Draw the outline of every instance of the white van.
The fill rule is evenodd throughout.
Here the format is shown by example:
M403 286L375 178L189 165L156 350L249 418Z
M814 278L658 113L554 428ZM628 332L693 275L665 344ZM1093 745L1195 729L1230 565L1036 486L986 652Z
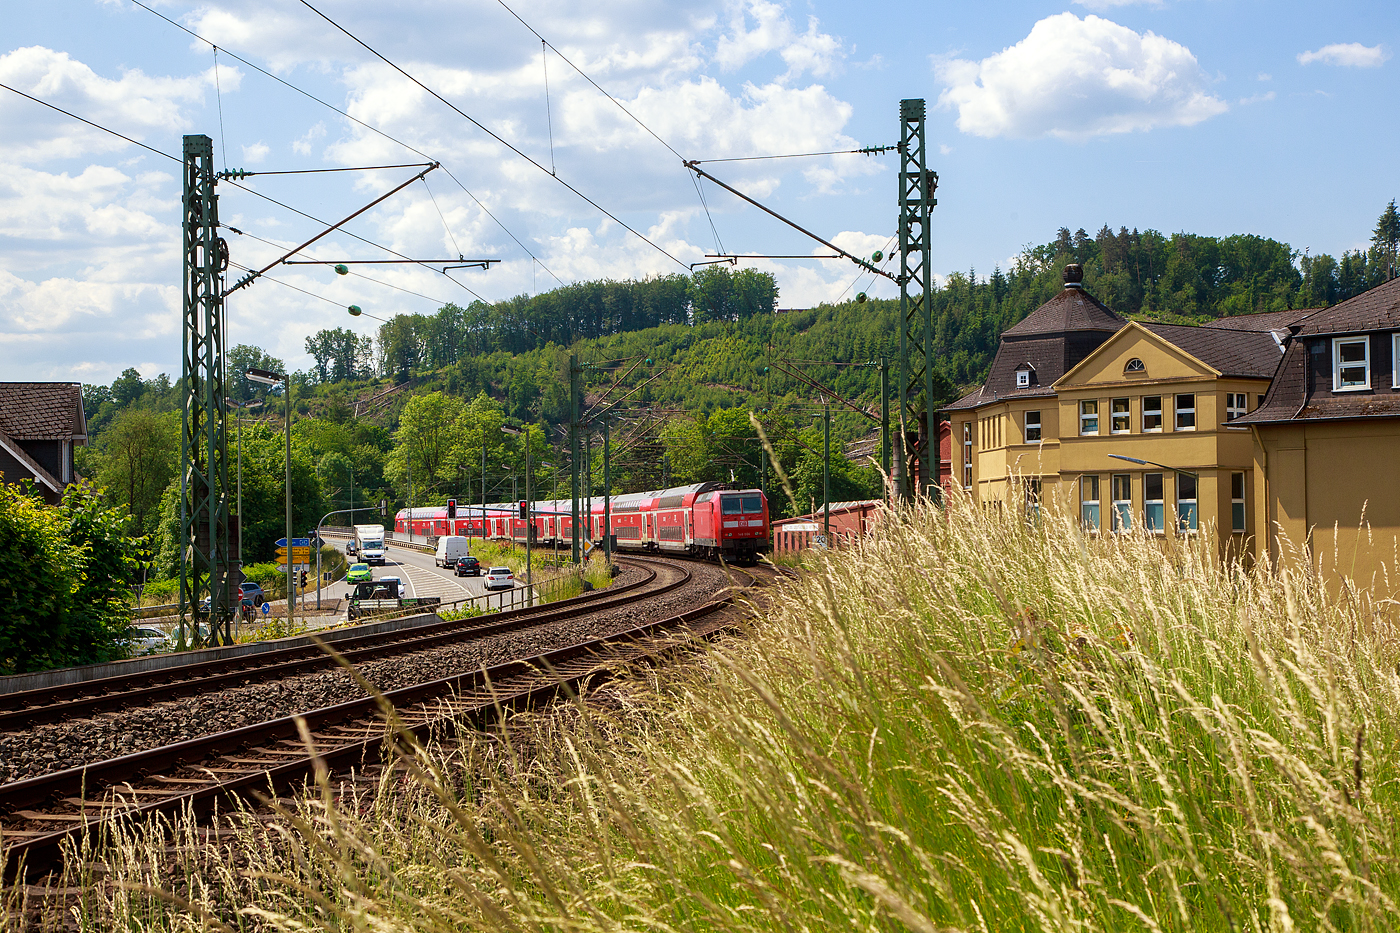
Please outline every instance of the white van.
M455 567L458 558L469 554L469 540L466 536L449 535L438 538L435 556L435 565L450 569Z

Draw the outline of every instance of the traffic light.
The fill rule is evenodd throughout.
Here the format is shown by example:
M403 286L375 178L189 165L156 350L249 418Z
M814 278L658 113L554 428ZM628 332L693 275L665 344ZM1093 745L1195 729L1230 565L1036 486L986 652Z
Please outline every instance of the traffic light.
M527 503L521 500L518 504L518 514L520 519L524 520L528 520L528 514Z
M308 572L304 569L300 571L300 585L304 590L307 586L308 582Z
M387 517L387 499L381 499L379 505L379 510L381 517Z
M455 519L457 514L456 499L447 499L447 517L450 519Z

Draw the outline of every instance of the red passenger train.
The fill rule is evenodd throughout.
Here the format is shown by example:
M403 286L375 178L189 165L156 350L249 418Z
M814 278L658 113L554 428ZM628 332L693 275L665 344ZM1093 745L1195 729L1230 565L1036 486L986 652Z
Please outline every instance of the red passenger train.
M728 484L709 482L665 490L614 496L611 502L611 525L618 549L684 553L746 564L771 548L767 497L758 489L737 490ZM525 542L527 521L520 518L517 503L489 503L483 507L459 502L455 519L448 519L446 506L399 510L395 519L395 532L440 536L450 534ZM571 499L533 501L530 521L536 546L571 546L573 527ZM604 504L602 496L592 498L591 515L587 513L587 499L580 502L581 538L599 545L604 534Z

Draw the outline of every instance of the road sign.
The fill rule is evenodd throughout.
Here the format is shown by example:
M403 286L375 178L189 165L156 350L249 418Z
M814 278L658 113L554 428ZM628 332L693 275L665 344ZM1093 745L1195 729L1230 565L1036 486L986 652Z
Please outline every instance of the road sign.
M291 552L294 561L302 563L309 562L312 556L311 549L306 547L292 547ZM279 547L277 555L279 563L285 563L288 550L283 547Z
M292 546L298 548L307 548L311 546L311 538L307 537L301 538L292 538ZM276 544L279 548L284 548L288 545L286 537L277 539Z
M261 611L264 616L269 615L271 611L270 607L270 603L265 601L261 607Z

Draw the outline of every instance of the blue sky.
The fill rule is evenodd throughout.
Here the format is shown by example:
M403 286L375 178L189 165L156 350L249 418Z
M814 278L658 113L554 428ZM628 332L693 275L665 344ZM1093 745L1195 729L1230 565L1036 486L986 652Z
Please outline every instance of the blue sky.
M231 59L231 52L443 162L443 167L349 226L355 234L416 258L487 257L501 261L488 272L440 273L398 266L355 267L364 275L339 278L319 267L284 267L229 300L230 343L254 343L304 369L304 338L322 327L375 328L343 312L351 302L380 317L545 290L563 281L676 273L722 243L727 252L808 254L822 249L706 183L709 217L678 158L579 76L562 52L685 158L727 158L895 143L900 98L927 98L930 156L941 181L933 231L934 269L988 272L1064 226L1096 231L1102 224L1210 234L1255 233L1334 255L1366 244L1378 213L1397 192L1393 108L1399 15L1391 2L1313 4L1226 0L869 4L740 0L574 2L513 0L511 7L555 47L541 58L540 41L498 1L317 4L328 16L656 243L643 242L391 70L296 0L233 0L215 7L173 1L148 4L224 50L216 73L213 49L127 0L55 0L10 6L0 53L0 81L176 156L186 132L212 136L218 166L287 170L419 161L419 156ZM108 382L130 365L147 375L179 372L180 166L0 90L0 379ZM709 170L847 249L866 255L894 234L896 156L847 156L715 164ZM411 175L399 171L258 177L245 185L319 219L337 220ZM319 231L315 223L228 185L221 185L221 219L250 236L227 233L234 262L256 267L278 256L277 244L292 246ZM861 289L886 294L842 261L758 261L779 277L783 307L807 306ZM367 259L386 254L344 236L330 236L308 253L316 259Z

